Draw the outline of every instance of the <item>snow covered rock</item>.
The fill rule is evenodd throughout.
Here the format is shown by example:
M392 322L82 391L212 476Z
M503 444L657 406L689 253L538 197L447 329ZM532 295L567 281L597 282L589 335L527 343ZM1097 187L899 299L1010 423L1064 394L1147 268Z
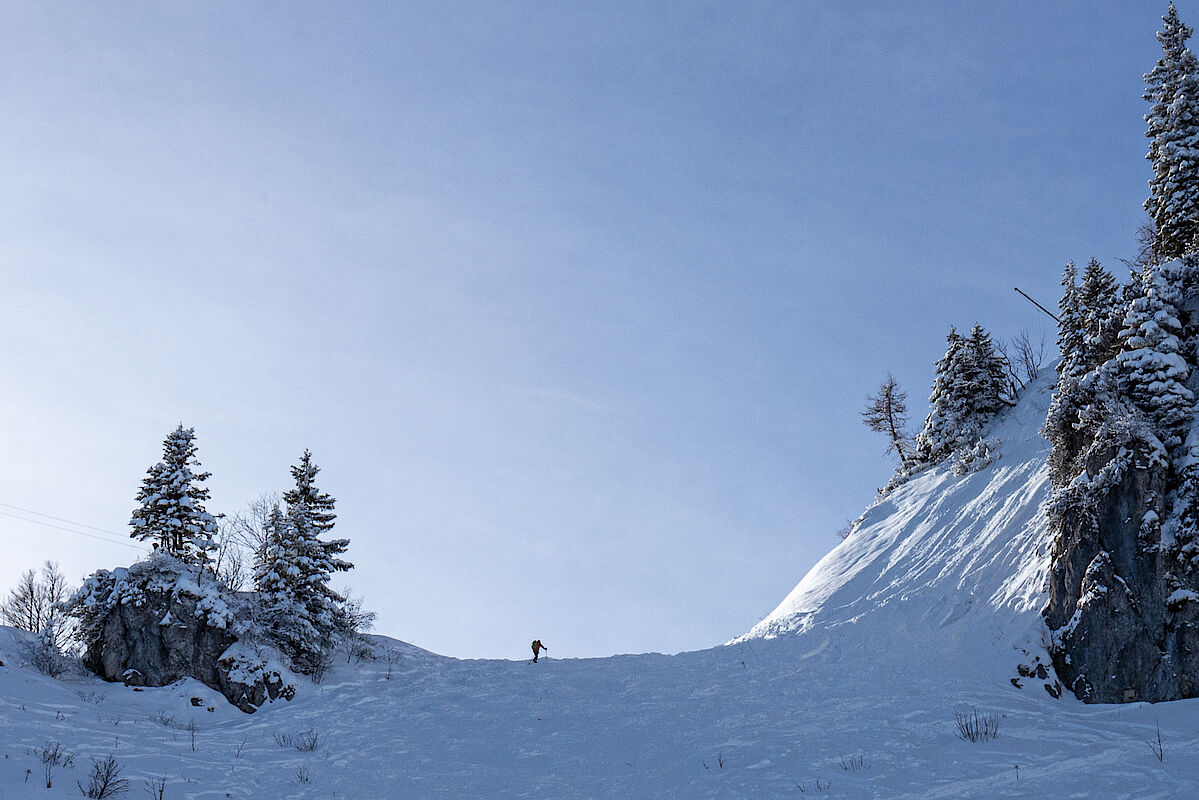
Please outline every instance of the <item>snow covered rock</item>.
M295 694L295 687L284 680L288 673L270 649L237 640L217 659L219 689L235 706L248 713L252 713L265 702L281 698L291 700Z
M1167 607L1166 554L1161 546L1160 519L1166 516L1167 462L1156 442L1142 442L1129 447L1109 448L1102 458L1088 458L1087 503L1069 503L1055 521L1046 621L1053 634L1053 662L1062 681L1086 702L1122 702L1132 700L1165 700L1186 696L1181 673L1170 653L1179 638L1166 636L1172 617Z
M66 604L67 611L79 621L78 634L85 646L83 664L105 679L138 686L163 686L184 677L192 677L221 692L232 704L249 713L266 701L295 695L284 676L288 674L267 648L252 644L248 605L236 595L222 589L212 576L167 554L159 552L129 567L95 572Z

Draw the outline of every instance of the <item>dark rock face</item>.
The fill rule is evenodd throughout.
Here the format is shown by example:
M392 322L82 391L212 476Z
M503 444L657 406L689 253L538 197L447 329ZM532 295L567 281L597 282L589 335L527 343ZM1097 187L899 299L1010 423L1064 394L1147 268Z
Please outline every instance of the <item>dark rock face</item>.
M84 655L84 665L106 679L141 686L162 686L185 676L193 677L211 687L218 688L220 676L218 661L221 654L238 639L228 630L212 626L195 614L196 599L150 591L140 605L118 604L111 609L102 625L100 637L89 644Z
M102 570L90 577L68 605L69 612L78 618L85 643L84 665L105 679L133 686L162 686L184 677L191 677L218 691L240 709L250 714L266 701L294 696L294 687L287 685L283 669L267 651L247 641L240 599L218 588L210 577L167 556L152 556L150 560L110 572Z
M1070 507L1055 522L1048 604L1044 614L1053 639L1051 653L1058 676L1084 702L1160 701L1196 696L1195 676L1199 674L1199 629L1195 626L1197 606L1177 590L1177 580L1171 576L1169 553L1161 541L1161 521L1167 518L1168 463L1150 443L1120 454L1111 450L1090 456L1086 474L1096 477L1111 465L1104 489L1092 492L1091 502Z

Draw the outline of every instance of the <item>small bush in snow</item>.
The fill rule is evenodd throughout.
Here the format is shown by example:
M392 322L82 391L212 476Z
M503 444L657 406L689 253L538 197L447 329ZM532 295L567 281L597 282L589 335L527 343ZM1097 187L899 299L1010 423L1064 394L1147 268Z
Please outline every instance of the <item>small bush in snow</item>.
M1153 754L1159 762L1164 762L1164 747L1159 724L1155 720L1156 734L1156 738L1148 743Z
M954 717L956 730L955 735L964 740L975 743L988 741L997 738L1000 724L1000 715L996 712L984 714L973 708L967 709L959 709L954 712Z
M831 785L831 781L821 781L820 779L816 779L814 786L816 793L824 793L828 791ZM799 782L795 782L795 786L801 795L806 795L809 786Z
M997 456L1001 442L997 437L987 439L979 438L974 444L968 447L964 447L955 452L952 461L952 471L955 475L963 476L972 472L980 471L991 464Z
M292 660L306 667L314 684L320 685L333 665L335 657L332 640L328 640L320 646L310 649L300 661Z
M850 772L860 771L866 768L866 763L863 755L859 754L855 754L850 756L842 757L840 761L841 768L845 771Z
M147 717L152 721L157 722L168 728L172 728L176 727L174 716L169 714L164 710L159 710Z
M85 797L101 800L128 792L129 780L119 776L123 769L112 754L105 759L92 759L92 769L86 785L81 782L76 782Z
M346 653L346 663L361 663L365 661L375 661L377 657L373 643L361 634L351 633L343 636L343 643Z
M399 651L392 649L388 649L386 652L387 670L384 676L385 680L391 680L393 676L394 666L400 661L401 657Z
M64 749L61 742L47 740L42 747L30 752L41 760L43 768L43 773L46 788L53 788L53 774L56 768L63 767L70 767L73 763L75 754Z
M56 678L68 671L71 665L69 658L61 651L58 642L58 623L52 619L38 635L36 639L23 645L26 658L30 666L42 673L52 678Z
M281 732L274 733L274 741L281 747L292 747L302 752L310 752L316 750L320 744L320 734L314 729L309 729L295 735Z
M157 776L153 778L147 778L144 783L144 791L151 800L164 800L165 787L167 778L164 776Z

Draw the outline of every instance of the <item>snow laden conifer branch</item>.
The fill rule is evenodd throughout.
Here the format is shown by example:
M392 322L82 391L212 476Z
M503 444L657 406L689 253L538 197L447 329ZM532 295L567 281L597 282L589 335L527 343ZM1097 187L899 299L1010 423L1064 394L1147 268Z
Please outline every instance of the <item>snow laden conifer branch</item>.
M1186 387L1191 367L1181 353L1182 324L1180 320L1181 314L1183 266L1179 261L1173 261L1148 269L1143 277L1144 293L1132 302L1119 335L1121 347L1116 359L1116 369L1123 394L1151 420L1166 449L1173 450L1182 443L1183 430L1190 420L1194 396Z

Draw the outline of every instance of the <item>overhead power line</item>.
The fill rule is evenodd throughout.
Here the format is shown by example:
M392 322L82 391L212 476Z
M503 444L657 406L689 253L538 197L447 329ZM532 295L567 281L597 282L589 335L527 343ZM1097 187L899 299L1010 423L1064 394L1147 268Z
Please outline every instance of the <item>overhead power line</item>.
M126 535L120 532L47 514L29 509L1 502L0 506L11 510L46 518L78 527L85 528L123 538Z
M26 513L57 520L72 525L88 528L109 534L108 536L104 536L71 528L3 510L0 510L0 515L65 532L71 534L103 542L132 548L144 552L148 552L149 548L135 543L124 538L116 538L122 535L98 527L75 522L28 510L18 509ZM0 503L4 508L17 508L7 504Z

